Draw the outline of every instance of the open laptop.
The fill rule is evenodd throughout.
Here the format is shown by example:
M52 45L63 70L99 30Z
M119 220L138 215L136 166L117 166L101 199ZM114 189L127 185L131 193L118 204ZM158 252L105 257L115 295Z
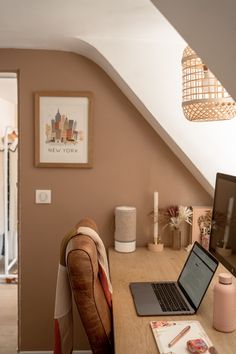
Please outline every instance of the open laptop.
M139 316L172 315L190 315L196 313L205 294L218 265L218 261L197 242L195 242L185 263L177 281L178 282L140 282L130 283L130 288L134 301L136 311Z

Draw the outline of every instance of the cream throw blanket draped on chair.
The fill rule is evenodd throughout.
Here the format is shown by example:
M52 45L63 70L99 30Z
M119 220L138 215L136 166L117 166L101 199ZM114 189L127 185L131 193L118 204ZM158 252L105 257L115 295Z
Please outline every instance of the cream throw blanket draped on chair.
M80 234L82 234L91 237L95 243L97 248L99 267L99 274L101 283L109 306L111 306L111 300L112 288L109 275L109 271L106 251L103 243L97 232L96 224L90 219L83 219L80 223L65 236L62 242L60 256L60 263L58 269L55 304L54 325L54 345L54 354L71 354L73 350L73 328L72 305L72 295L67 271L66 264L67 255L70 251L70 242L72 238Z

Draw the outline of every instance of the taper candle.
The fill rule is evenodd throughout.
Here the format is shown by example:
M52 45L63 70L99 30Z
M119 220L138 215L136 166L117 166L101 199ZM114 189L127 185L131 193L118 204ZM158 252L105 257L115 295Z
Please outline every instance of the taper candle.
M155 191L154 194L154 241L155 245L157 243L158 235L158 192Z

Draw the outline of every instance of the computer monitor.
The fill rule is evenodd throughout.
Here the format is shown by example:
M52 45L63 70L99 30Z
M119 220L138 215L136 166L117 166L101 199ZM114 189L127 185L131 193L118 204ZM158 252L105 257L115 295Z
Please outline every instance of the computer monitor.
M228 174L217 173L216 178L214 200L212 216L212 223L210 241L210 252L236 277L236 176L226 175Z

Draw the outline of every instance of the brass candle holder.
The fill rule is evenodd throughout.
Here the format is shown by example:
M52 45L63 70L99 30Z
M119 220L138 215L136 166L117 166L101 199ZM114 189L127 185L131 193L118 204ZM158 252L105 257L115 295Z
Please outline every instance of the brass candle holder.
M153 212L153 216L152 214L154 227L153 229L154 233L153 238L154 238L153 243L148 243L148 245L147 246L149 251L154 252L159 252L163 251L164 245L161 240L160 234L159 236L158 233L158 214L157 212Z

